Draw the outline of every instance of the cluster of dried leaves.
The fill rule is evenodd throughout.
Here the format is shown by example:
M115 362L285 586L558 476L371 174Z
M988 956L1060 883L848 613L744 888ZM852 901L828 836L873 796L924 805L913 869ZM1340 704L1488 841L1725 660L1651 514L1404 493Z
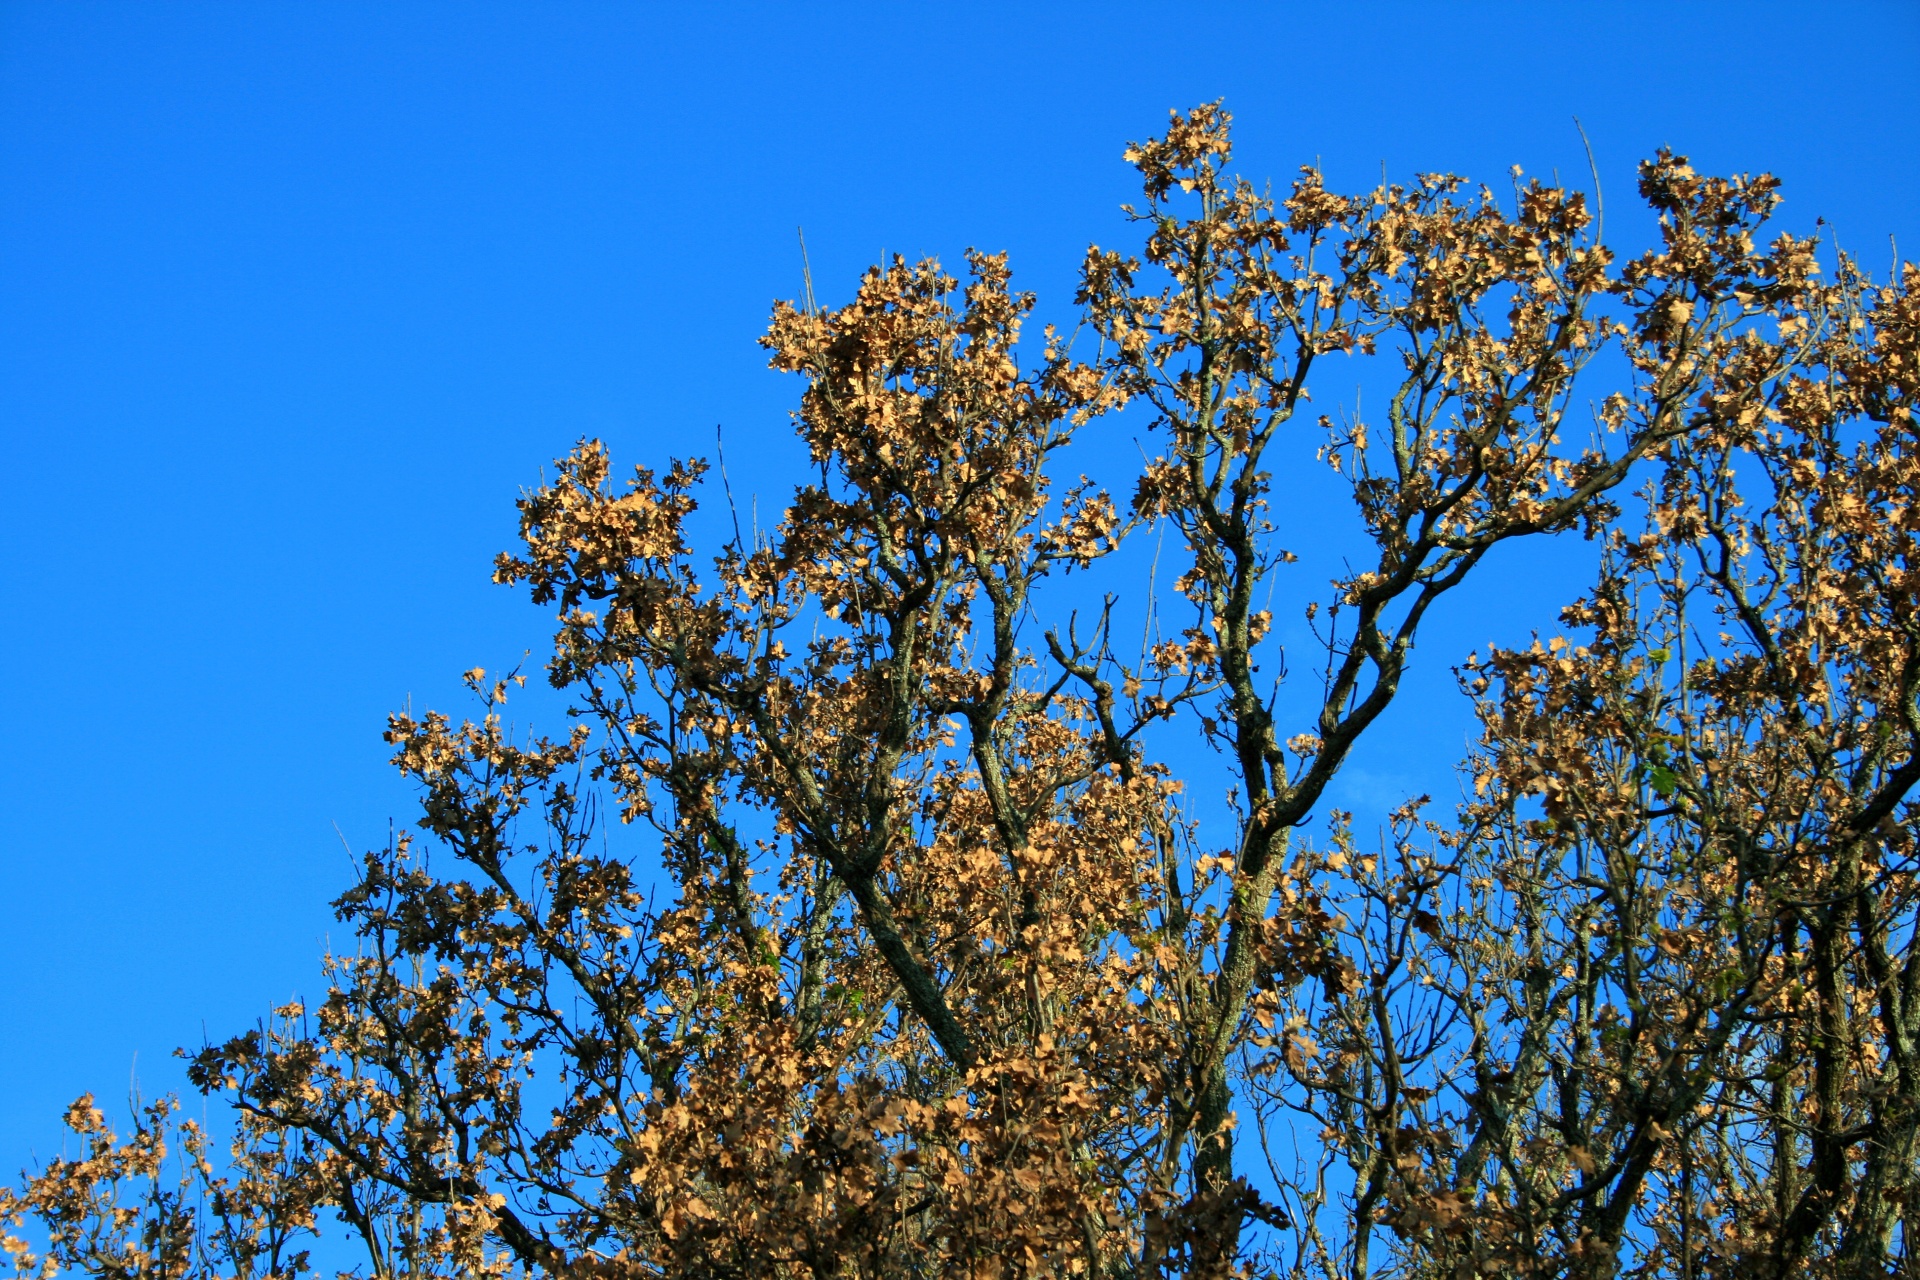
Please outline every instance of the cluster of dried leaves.
M1641 166L1661 245L1621 264L1599 242L1582 194L1519 180L1507 205L1448 176L1341 197L1306 169L1281 201L1228 174L1228 117L1207 106L1127 153L1145 179L1143 259L1090 250L1079 300L1100 352L1086 364L1050 329L1024 367L1014 348L1030 306L1001 258L973 255L964 287L930 263L873 268L846 307L777 306L765 346L806 384L795 420L817 470L771 534L739 534L704 561L687 544L701 464L614 480L605 449L584 443L520 507L524 547L496 567L560 618L548 675L574 706L565 738L516 737L503 717L510 684L470 672L481 718L393 717L395 764L420 784L436 865L402 838L336 904L359 946L328 961L328 997L191 1056L193 1081L239 1109L231 1159L216 1173L201 1131L151 1108L121 1143L86 1099L69 1116L85 1155L53 1162L0 1203L45 1243L8 1242L19 1267L118 1276L299 1275L317 1219L341 1220L370 1275L741 1276L1872 1276L1902 1265L1920 1204L1920 967L1915 870L1916 607L1920 271L1876 287L1845 257L1826 279L1809 240L1758 237L1777 199L1771 178L1705 178L1668 153ZM1372 846L1336 815L1324 840L1299 833L1354 747L1398 694L1422 620L1502 542L1566 531L1595 540L1600 574L1548 643L1473 657L1458 672L1485 725L1465 805L1446 821L1411 802ZM1277 460L1304 439L1348 484L1373 556L1301 607L1318 645L1311 712L1286 724L1275 694L1286 665L1266 602L1289 555L1272 542ZM1138 655L1115 651L1114 606L1075 622L1062 581L1157 524L1181 563ZM1129 403L1160 441L1125 508L1085 482L1055 489L1056 454ZM1333 358L1385 361L1394 387L1383 423L1306 417L1307 376ZM657 834L659 882L609 847L603 812ZM1198 819L1182 792L1229 797L1230 829ZM1216 749L1181 752L1185 724Z

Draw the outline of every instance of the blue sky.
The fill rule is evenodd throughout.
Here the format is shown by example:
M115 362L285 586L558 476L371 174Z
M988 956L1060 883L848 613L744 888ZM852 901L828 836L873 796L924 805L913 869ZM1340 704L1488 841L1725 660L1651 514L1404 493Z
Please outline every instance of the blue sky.
M117 1100L135 1070L149 1092L178 1085L171 1048L240 1029L271 1005L318 988L316 961L356 850L410 817L410 795L384 765L383 715L402 704L456 706L458 671L508 665L546 638L540 615L487 580L490 557L512 539L514 495L580 435L605 436L622 464L706 451L723 423L734 487L769 511L800 473L785 415L795 393L755 347L771 299L798 292L802 225L822 300L838 300L881 250L958 260L966 245L1005 250L1046 317L1070 323L1073 272L1088 241L1126 246L1124 142L1158 129L1168 109L1222 96L1237 118L1241 168L1279 183L1317 159L1336 188L1447 168L1500 184L1510 164L1586 182L1575 114L1591 136L1616 241L1645 239L1631 200L1634 161L1669 143L1713 171L1772 169L1786 180L1782 225L1805 232L1819 215L1875 272L1920 248L1920 4L653 5L43 4L0 3L0 448L9 495L0 510L0 902L0 1170L51 1149L61 1106L83 1088ZM1344 784L1354 804L1429 785L1433 761L1456 754L1466 722L1443 668L1490 635L1516 639L1578 588L1560 551L1516 553L1438 623L1423 683Z

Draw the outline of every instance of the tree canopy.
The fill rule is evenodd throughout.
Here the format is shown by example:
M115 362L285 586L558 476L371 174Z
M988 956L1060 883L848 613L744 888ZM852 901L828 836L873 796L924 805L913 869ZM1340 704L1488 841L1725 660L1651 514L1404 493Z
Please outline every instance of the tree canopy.
M1904 1264L1920 1175L1920 948L1915 931L1920 629L1911 579L1919 517L1920 269L1881 284L1811 240L1766 232L1776 181L1703 176L1665 151L1639 169L1660 242L1631 259L1608 251L1585 193L1515 176L1510 197L1441 174L1342 196L1305 168L1282 199L1231 172L1228 115L1205 105L1125 153L1142 175L1138 255L1090 248L1080 276L1081 330L1017 347L1032 307L1001 256L969 254L964 284L933 262L878 264L843 307L778 303L763 345L803 386L794 420L815 469L775 526L693 546L695 502L727 499L692 459L616 476L606 447L584 440L519 507L521 542L494 570L558 616L547 676L570 706L559 736L515 732L504 708L518 678L468 672L477 717L395 714L386 737L423 800L415 831L370 854L335 908L355 945L326 959L327 997L189 1053L193 1083L236 1108L230 1154L158 1102L122 1138L88 1097L67 1118L81 1145L2 1196L16 1264L115 1276L290 1276L318 1266L310 1237L338 1220L367 1276L1875 1276ZM1410 796L1375 840L1328 803L1329 786L1402 689L1421 624L1506 541L1585 537L1597 569L1532 646L1448 656L1481 725L1457 808ZM1305 452L1336 472L1370 553L1327 586L1302 581L1272 528ZM1309 374L1370 361L1393 388L1381 418L1313 411ZM1117 499L1069 468L1124 413L1152 448ZM1164 551L1123 593L1089 594L1127 540L1157 526ZM609 823L651 832L658 866L608 842ZM1285 649L1274 611L1303 619L1312 644ZM1148 620L1137 645L1115 623L1128 609Z

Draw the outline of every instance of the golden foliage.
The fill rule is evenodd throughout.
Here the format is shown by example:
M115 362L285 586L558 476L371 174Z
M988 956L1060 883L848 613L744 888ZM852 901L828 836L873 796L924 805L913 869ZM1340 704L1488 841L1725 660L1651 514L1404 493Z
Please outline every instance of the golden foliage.
M376 1275L788 1276L1879 1275L1903 1253L1920 1136L1920 980L1912 804L1920 663L1913 585L1920 272L1876 287L1846 258L1825 283L1812 242L1757 237L1777 198L1771 178L1706 179L1666 152L1641 168L1662 244L1616 268L1579 193L1516 179L1510 202L1443 174L1346 197L1306 169L1281 201L1229 173L1228 115L1209 105L1126 152L1144 179L1142 258L1090 249L1078 299L1100 351L1084 361L1051 329L1024 366L1016 346L1031 309L1000 256L971 254L964 286L932 263L877 265L840 309L778 304L764 340L773 366L805 381L794 422L817 471L770 534L738 531L703 564L690 533L705 466L681 461L618 485L605 447L584 441L520 507L522 546L495 569L559 615L548 677L573 703L564 738L516 736L502 710L515 683L468 672L480 717L393 716L394 764L418 783L437 867L400 837L335 904L358 948L328 959L328 997L191 1056L194 1083L238 1107L232 1162L216 1174L200 1131L150 1107L123 1144L86 1100L68 1118L87 1155L54 1162L0 1202L0 1215L38 1220L45 1256L10 1236L16 1264L110 1275L297 1275L320 1211L340 1217ZM1443 822L1412 801L1371 848L1335 813L1324 841L1296 835L1401 687L1422 620L1503 541L1578 530L1601 551L1597 584L1562 615L1571 636L1471 659L1459 672L1484 721L1467 804ZM1287 724L1285 652L1269 598L1291 555L1272 543L1277 458L1304 439L1350 491L1371 558L1293 602L1320 648L1308 713ZM1174 588L1062 619L1060 578L1092 569L1148 524L1174 535ZM1124 504L1083 480L1056 488L1056 457L1121 411L1148 416L1159 443ZM1383 422L1303 416L1309 372L1333 359L1385 360L1393 386ZM606 840L601 805L658 840L660 883ZM1149 610L1138 656L1115 652L1115 612ZM1230 797L1226 830L1196 819L1183 794ZM1564 443L1570 406L1592 402L1587 445ZM1622 486L1640 479L1645 516L1623 514ZM1179 750L1189 723L1218 753Z

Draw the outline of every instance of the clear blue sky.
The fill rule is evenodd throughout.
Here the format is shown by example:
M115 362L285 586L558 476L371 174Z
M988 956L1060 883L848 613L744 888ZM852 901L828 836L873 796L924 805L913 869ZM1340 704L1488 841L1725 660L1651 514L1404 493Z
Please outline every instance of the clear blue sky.
M957 259L965 245L1007 250L1047 315L1069 320L1073 270L1087 241L1125 244L1123 142L1158 129L1168 108L1223 96L1238 119L1242 167L1280 182L1317 157L1337 187L1446 168L1499 183L1511 164L1586 180L1573 115L1586 123L1621 239L1646 235L1630 211L1633 162L1669 143L1709 170L1772 169L1786 179L1785 225L1805 232L1819 214L1879 273L1892 235L1920 257L1920 3L1078 5L46 4L0 3L0 438L8 496L0 511L0 905L0 1172L57 1143L57 1111L85 1087L118 1101L135 1062L149 1091L177 1086L171 1048L240 1029L271 1004L308 992L349 858L411 812L377 735L390 708L455 703L457 672L543 648L542 618L487 580L489 558L512 538L512 498L579 435L606 436L623 463L705 451L723 422L735 487L771 507L797 475L785 414L795 387L766 371L755 343L771 299L798 291L795 226L804 224L823 301L838 298L881 249ZM1423 688L1349 785L1396 788L1395 744L1464 720L1434 674L1487 635L1550 622L1535 605L1573 593L1550 557L1513 560L1440 625Z

